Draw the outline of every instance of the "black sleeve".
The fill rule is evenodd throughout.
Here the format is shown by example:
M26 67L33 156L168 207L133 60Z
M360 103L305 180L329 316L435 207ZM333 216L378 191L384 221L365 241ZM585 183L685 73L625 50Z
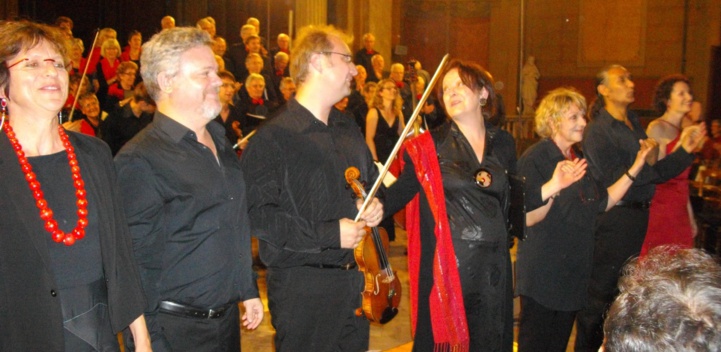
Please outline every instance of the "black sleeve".
M405 164L401 174L393 185L385 191L384 198L384 215L393 215L404 207L420 190L421 186L416 177L415 168L408 154L403 155Z

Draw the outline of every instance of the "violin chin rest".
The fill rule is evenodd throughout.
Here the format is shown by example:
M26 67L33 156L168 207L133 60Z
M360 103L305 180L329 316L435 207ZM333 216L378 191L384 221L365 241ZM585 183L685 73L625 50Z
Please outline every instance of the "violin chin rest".
M391 307L387 307L383 312L381 318L378 322L381 324L384 324L392 320L398 313L398 308Z

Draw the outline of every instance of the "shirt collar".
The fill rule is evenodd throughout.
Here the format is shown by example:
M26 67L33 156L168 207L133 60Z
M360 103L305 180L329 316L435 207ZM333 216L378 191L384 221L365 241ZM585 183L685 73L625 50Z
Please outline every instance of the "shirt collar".
M197 141L197 137L193 131L164 114L156 110L153 121L155 128L168 135L174 143L179 143L183 138L187 137ZM224 139L225 137L225 129L221 124L210 121L206 126L206 127L216 145L216 148L225 149Z

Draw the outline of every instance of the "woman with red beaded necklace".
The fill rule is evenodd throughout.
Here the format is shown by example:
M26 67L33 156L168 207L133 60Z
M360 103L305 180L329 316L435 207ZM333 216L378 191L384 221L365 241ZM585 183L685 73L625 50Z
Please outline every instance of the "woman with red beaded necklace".
M59 125L58 116L68 93L67 55L63 36L54 28L29 22L5 22L0 25L0 102L2 106L0 145L0 285L0 350L45 351L109 351L120 350L114 333L128 326L139 350L150 350L149 337L142 313L145 305L124 216L120 210L113 166L108 147L97 139L66 131Z

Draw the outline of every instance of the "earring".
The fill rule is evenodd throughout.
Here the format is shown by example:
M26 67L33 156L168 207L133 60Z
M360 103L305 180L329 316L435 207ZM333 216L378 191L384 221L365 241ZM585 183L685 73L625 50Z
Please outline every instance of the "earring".
M0 98L0 129L2 128L6 119L7 106L7 102L5 98Z
M482 107L486 105L487 103L487 98L485 98L481 97L479 103L480 101L480 104Z

